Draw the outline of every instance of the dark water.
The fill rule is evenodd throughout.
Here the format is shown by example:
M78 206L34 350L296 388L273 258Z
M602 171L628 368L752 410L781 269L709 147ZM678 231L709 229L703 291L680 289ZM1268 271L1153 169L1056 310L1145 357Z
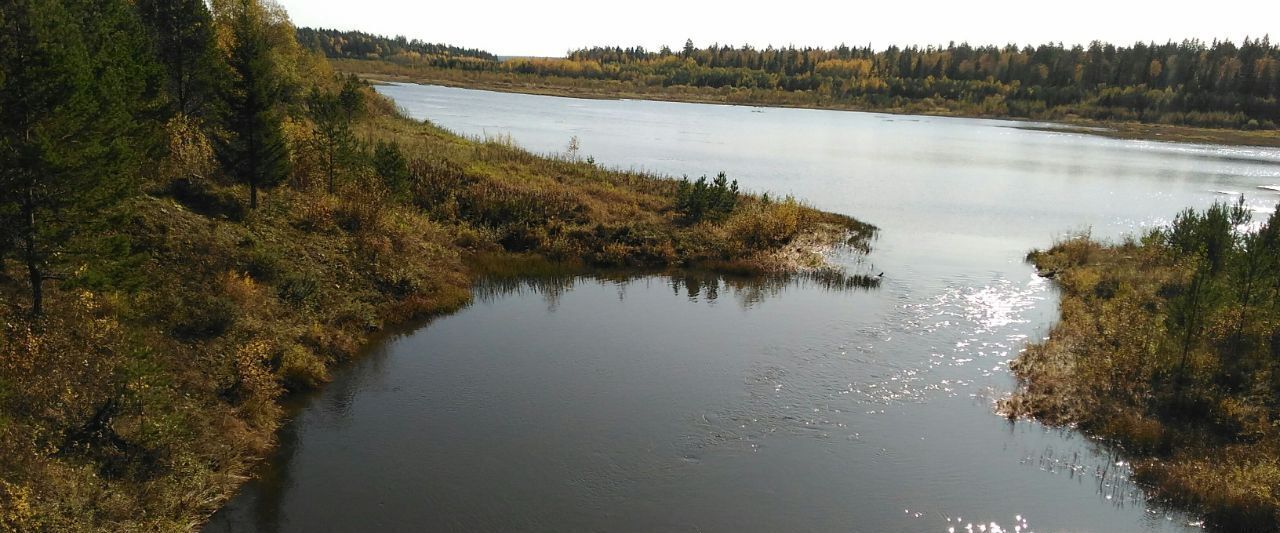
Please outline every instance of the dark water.
M832 290L812 280L760 283L702 275L576 278L480 286L475 306L384 342L302 405L281 436L281 453L209 524L208 531L492 530L765 531L949 531L1177 531L1195 528L1196 519L1151 506L1119 457L1076 433L993 415L992 402L1014 386L1005 366L1027 340L1043 337L1055 315L1053 290L1020 260L1027 250L1076 229L1111 237L1163 222L1180 209L1243 192L1256 210L1269 210L1280 196L1256 188L1280 183L1280 151L1162 144L1028 130L1010 122L626 101L590 101L399 85L379 88L412 114L468 135L507 135L536 152L560 151L577 135L586 154L607 165L695 175L726 170L750 189L795 195L826 209L853 214L883 228L868 263L842 257L856 271L887 272L881 288L869 291Z

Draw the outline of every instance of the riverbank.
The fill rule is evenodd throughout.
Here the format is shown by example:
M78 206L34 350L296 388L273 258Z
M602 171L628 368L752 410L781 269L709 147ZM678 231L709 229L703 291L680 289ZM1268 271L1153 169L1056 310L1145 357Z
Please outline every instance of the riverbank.
M1274 217L1256 234L1242 233L1223 223L1241 214L1220 205L1203 214L1183 213L1170 231L1155 231L1142 238L1111 246L1080 236L1028 257L1043 276L1052 277L1061 290L1060 319L1045 341L1029 345L1009 366L1023 386L999 405L1009 417L1030 416L1052 425L1075 426L1116 446L1133 467L1136 479L1151 487L1156 500L1203 515L1211 528L1226 531L1270 531L1280 527L1280 436L1276 400L1280 382L1275 355L1280 337L1275 325L1275 252L1280 215Z
M615 81L564 79L505 73L501 74L426 68L410 68L387 62L363 60L329 59L336 70L357 75L374 82L402 82L535 95L608 100L627 99L729 105L809 109L968 118L1000 119L1021 122L1051 122L1057 125L1046 130L1103 136L1111 138L1244 146L1280 147L1280 132L1263 130L1253 131L1114 121L1101 121L1070 117L1052 120L1036 120L992 114L971 113L923 102L906 107L878 108L851 105L835 101L822 101L821 97L808 93L771 93L767 100L750 91L688 87L636 86Z
M713 216L697 218L678 205L679 182L660 176L609 170L571 156L537 156L504 140L473 141L394 114L392 103L365 89L368 104L352 125L352 133L375 158L349 161L330 186L304 123L291 123L285 133L293 148L294 173L288 182L262 195L258 209L246 210L247 186L210 178L158 176L111 217L112 225L84 235L83 239L120 245L79 259L73 276L47 284L44 318L31 322L20 303L27 288L17 263L0 263L0 325L0 531L185 530L196 527L225 501L272 446L283 415L280 403L287 394L324 385L333 369L358 354L370 337L392 325L452 312L470 303L472 283L499 263L536 266L552 261L621 268L659 269L698 266L758 274L826 269L822 249L845 246L865 251L876 228L849 217L817 211L793 200L770 201L742 193Z

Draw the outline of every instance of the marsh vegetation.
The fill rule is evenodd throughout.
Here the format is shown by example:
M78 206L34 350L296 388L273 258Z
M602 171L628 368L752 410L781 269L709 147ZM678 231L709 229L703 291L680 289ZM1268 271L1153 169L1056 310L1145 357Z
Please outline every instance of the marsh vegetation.
M1138 478L1154 486L1158 498L1203 512L1213 526L1229 530L1272 530L1280 523L1280 461L1276 420L1280 419L1280 306L1280 209L1257 223L1242 203L1218 203L1203 211L1185 210L1168 226L1113 244L1101 243L1084 234L1028 256L1043 275L1052 277L1061 291L1061 319L1044 342L1031 345L1010 367L1026 386L1002 404L1009 416L1029 415L1057 424L1074 424L1115 443L1133 460Z

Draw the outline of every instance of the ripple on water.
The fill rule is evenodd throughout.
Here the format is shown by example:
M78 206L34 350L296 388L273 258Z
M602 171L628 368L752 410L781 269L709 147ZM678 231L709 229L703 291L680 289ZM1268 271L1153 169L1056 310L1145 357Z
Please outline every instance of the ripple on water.
M755 451L768 436L780 434L859 440L859 434L848 428L851 415L867 416L885 414L885 407L913 403L923 403L939 397L971 396L977 379L1006 374L1009 355L1029 338L1026 312L1047 298L1047 284L1038 276L1030 275L1021 282L998 277L985 285L975 286L970 279L951 279L940 292L920 298L905 290L896 307L878 324L856 327L851 338L823 346L774 346L763 350L767 360L753 364L744 378L747 402L695 417L694 425L698 432L685 443L693 447L744 445ZM902 345L928 347L916 360L900 360ZM899 354L899 359L888 359L889 354Z

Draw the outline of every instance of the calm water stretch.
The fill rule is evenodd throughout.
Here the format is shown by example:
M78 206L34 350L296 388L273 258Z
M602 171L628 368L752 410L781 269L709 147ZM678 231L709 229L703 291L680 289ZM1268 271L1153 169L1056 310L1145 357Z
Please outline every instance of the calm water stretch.
M1124 461L1078 433L993 415L993 401L1015 385L1005 366L1027 341L1044 337L1055 316L1055 292L1021 260L1027 251L1076 230L1112 238L1167 221L1178 211L1242 193L1257 211L1270 211L1280 195L1257 187L1280 184L1280 150L1168 144L1024 129L1029 123L633 101L580 100L410 85L379 87L412 115L471 136L506 136L534 152L562 152L576 135L583 154L604 165L694 176L725 171L749 190L796 196L824 209L855 215L882 228L874 252L851 270L886 274L879 290L839 292L805 280L754 284L692 273L672 276L587 277L479 287L475 306L379 344L315 396L301 399L276 456L209 525L207 531L489 530L764 531L1179 531L1196 528L1196 518L1160 510L1129 479Z

